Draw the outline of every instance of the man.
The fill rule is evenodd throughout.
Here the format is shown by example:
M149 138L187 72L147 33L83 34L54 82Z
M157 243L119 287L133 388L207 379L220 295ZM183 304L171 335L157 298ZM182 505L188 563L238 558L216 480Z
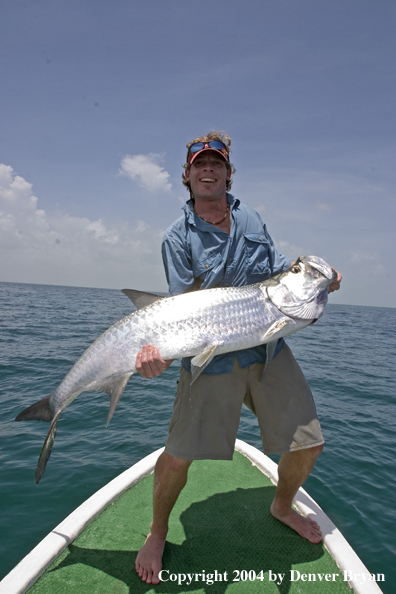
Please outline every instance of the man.
M135 567L142 580L154 584L158 584L170 513L187 480L188 469L194 459L232 459L242 403L246 404L257 416L261 431L264 453L282 454L279 464L279 480L271 511L273 516L313 543L321 542L322 538L318 524L298 514L292 508L292 501L298 489L306 480L323 448L323 438L309 387L289 348L281 338L276 346L274 358L270 361L264 345L215 357L191 387L190 360L183 359L169 432L164 452L158 459L155 469L152 524L145 543L136 558ZM171 296L189 291L222 286L240 286L262 281L289 268L293 261L278 252L258 214L228 193L235 170L230 162L230 138L217 131L189 142L183 182L190 191L190 199L184 207L184 215L166 231L162 248L163 259ZM137 356L136 369L146 378L158 377L172 362L162 360L156 347L148 344ZM337 281L330 286L330 291L339 289L341 278L339 274ZM265 382L259 382L266 367Z

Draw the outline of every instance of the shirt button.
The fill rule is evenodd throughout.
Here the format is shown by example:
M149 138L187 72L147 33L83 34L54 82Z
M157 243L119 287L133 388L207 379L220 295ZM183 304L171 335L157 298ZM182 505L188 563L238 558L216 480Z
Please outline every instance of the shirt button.
M259 241L262 241L262 238L260 236Z
M233 261L233 259L231 257L229 261L230 261L231 264Z
M205 264L205 268L208 268L210 266L207 264Z

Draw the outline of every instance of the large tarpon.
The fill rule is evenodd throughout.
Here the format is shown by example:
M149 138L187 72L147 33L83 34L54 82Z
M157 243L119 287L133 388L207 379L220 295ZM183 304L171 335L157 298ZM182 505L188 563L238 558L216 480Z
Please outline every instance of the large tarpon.
M127 383L135 371L136 357L143 345L151 344L157 346L163 360L192 356L192 381L194 381L215 355L247 348L266 343L274 343L280 338L293 333L316 321L322 314L327 301L328 287L337 277L337 273L323 260L315 256L301 257L286 271L268 280L250 286L209 289L166 298L138 291L123 290L137 306L137 311L120 320L100 336L83 354L67 374L61 383L51 394L32 405L17 416L16 421L39 420L52 422L42 449L35 474L36 484L40 480L51 452L56 432L56 423L61 413L82 391L102 391L108 393L111 399L107 420L108 424Z

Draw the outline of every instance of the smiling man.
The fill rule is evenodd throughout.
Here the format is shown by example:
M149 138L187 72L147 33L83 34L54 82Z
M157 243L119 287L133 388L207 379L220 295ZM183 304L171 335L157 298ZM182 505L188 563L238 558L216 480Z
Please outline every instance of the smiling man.
M189 467L194 459L232 459L243 403L254 412L259 422L264 452L268 454L282 454L279 464L279 480L271 511L272 515L312 543L319 543L323 538L316 522L300 515L291 508L294 495L309 475L323 447L323 438L310 389L288 346L281 338L273 349L266 349L265 345L216 356L191 386L190 358L183 359L165 452L158 458L155 470L152 524L145 543L136 558L135 567L142 580L154 584L158 584L170 513L186 482ZM215 287L242 286L263 281L289 268L293 262L276 249L259 215L229 193L235 169L230 162L230 137L217 131L195 139L188 144L183 182L191 194L184 208L184 214L165 233L162 248L163 261L171 295ZM161 374L172 362L162 360L156 347L147 344L137 356L136 369L147 379ZM338 290L342 275L338 275L337 281L330 286L329 291ZM265 380L260 381L265 368Z

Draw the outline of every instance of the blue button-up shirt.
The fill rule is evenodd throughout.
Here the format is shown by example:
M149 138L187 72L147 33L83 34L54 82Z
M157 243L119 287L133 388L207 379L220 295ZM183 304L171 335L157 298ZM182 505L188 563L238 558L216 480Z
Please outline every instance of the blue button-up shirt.
M227 192L227 200L230 206L231 220L231 230L230 234L207 223L195 214L192 199L183 206L184 213L165 233L162 245L162 254L170 295L177 295L193 290L220 287L247 285L263 281L287 269L291 263L291 259L281 254L275 247L259 215L252 209ZM228 353L216 356L202 373L208 374L231 373L235 355L242 368L257 363L264 363L266 354L265 344L256 347ZM190 372L190 357L182 360L183 366ZM283 344L283 339L278 343L275 354L279 351Z

